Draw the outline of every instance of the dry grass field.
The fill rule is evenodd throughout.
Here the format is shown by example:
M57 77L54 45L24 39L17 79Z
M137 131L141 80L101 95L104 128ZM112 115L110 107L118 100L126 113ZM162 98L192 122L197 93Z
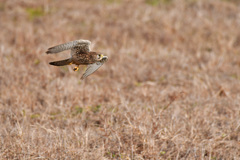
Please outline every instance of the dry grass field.
M240 3L236 0L80 0L44 0L40 1L20 0L0 0L0 159L149 159L204 159L215 160L240 159ZM100 51L110 59L96 72L83 81L79 80L86 67L81 67L77 73L72 70L74 66L55 67L47 64L51 61L63 59L70 56L68 51L53 55L44 54L49 47L77 39L87 39L92 41L94 51Z

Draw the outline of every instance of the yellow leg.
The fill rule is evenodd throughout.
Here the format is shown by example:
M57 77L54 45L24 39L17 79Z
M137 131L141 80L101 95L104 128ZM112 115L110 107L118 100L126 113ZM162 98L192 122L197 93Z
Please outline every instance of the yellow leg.
M79 69L79 66L76 66L76 68L75 66L73 70L76 71Z

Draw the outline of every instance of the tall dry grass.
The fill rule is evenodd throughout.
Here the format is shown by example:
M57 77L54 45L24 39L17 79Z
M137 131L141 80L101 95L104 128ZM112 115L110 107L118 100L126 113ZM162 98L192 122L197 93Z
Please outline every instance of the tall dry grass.
M140 0L102 0L78 1L74 0L66 1L45 0L41 1L19 0L0 0L0 127L0 159L240 159L240 153L240 18L239 3L235 1L205 0ZM83 81L79 81L85 67L78 72L72 72L73 66L61 67L54 67L47 64L53 60L62 59L70 56L67 52L55 55L45 55L46 48L75 39L87 39L93 41L93 50L100 51L109 57L109 61L95 73Z

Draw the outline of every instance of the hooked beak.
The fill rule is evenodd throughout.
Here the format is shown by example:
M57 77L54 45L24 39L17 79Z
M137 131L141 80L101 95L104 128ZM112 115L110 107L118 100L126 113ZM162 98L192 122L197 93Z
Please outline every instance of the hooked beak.
M102 60L101 61L101 62L105 62L108 61L108 57L107 56L103 56Z

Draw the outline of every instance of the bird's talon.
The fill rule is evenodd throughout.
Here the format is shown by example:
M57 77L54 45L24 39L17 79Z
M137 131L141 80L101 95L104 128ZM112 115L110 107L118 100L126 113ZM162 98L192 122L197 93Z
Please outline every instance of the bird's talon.
M76 71L80 68L76 67L72 70Z

